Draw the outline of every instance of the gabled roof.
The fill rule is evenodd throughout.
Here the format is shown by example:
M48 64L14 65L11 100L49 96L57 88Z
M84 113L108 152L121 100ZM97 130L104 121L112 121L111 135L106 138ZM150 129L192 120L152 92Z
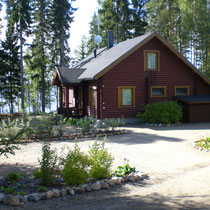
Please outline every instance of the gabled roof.
M59 68L60 70L60 76L61 80L70 83L74 82L78 83L83 80L94 80L100 78L104 74L111 69L120 62L127 57L146 43L156 36L159 40L163 43L188 66L206 82L210 85L210 81L204 74L199 71L180 53L167 41L160 35L157 32L151 33L121 42L109 49L105 48L98 49L96 59L92 53L85 58L76 65L75 65L74 69L63 68Z
M131 39L121 42L109 49L105 50L94 59L93 59L81 67L86 68L86 71L80 75L79 79L85 80L89 79L88 80L96 79L100 77L99 75L106 69L116 62L116 61L124 56L128 53L139 44L143 42L146 38L147 38L152 34L147 34L142 36L141 36Z
M60 77L59 78L62 84L75 84L80 83L81 80L77 78L79 78L79 76L86 70L83 68L78 69L72 68L62 67L58 67L57 66L56 71L54 78L54 84L55 82L56 77Z

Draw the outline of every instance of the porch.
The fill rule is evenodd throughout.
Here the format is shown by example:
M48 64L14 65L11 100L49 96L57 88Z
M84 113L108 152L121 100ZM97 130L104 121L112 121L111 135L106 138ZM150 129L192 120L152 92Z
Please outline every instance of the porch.
M82 81L78 80L78 76L85 70L81 69L70 69L63 67L61 68L57 68L56 71L54 79L53 84L57 86L58 97L57 100L57 110L58 114L62 114L65 117L73 117L78 118L86 116L90 116L98 118L99 114L98 109L99 104L98 101L100 97L98 95L99 93L97 85L97 83L89 81Z

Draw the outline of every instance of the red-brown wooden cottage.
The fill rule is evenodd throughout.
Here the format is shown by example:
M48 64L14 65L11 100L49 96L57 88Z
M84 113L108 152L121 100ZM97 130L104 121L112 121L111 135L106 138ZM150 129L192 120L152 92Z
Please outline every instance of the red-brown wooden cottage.
M169 43L161 36L155 32L121 42L113 46L113 41L109 39L107 47L100 49L88 56L73 68L57 67L54 79L54 84L60 88L58 113L63 114L68 117L73 116L92 116L98 119L117 117L131 118L136 116L138 112L142 112L145 104L163 101L172 100L176 97L185 104L185 115L189 118L188 114L190 108L190 104L199 104L198 112L204 104L206 112L203 118L196 121L210 121L210 80L199 71ZM183 99L183 97L194 96L194 100L192 103ZM205 99L201 98L205 95Z

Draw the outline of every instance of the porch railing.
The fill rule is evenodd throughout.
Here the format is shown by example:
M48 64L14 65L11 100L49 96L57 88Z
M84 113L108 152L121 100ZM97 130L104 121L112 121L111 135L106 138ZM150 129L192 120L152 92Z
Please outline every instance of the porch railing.
M65 117L82 117L84 114L83 109L72 107L74 108L58 108L58 114L61 114Z

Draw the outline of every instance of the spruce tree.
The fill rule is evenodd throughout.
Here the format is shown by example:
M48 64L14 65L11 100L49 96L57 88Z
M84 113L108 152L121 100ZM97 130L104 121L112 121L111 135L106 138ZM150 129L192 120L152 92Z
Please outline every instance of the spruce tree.
M146 11L144 6L149 0L130 0L132 1L124 0L105 0L103 1L99 1L100 8L98 11L98 15L94 14L93 18L90 24L90 31L91 37L89 42L90 52L93 48L94 44L94 36L98 34L102 36L103 40L99 47L105 47L107 43L107 35L108 31L112 30L114 34L115 41L118 42L141 35L145 33L147 23L146 22Z
M5 100L9 101L10 113L13 114L14 110L14 104L17 100L18 95L19 97L20 91L20 74L19 55L18 50L19 52L19 47L17 44L18 40L17 35L11 34L10 35L7 31L6 41L2 42L2 46L3 50L0 51L0 84L1 82L0 91Z
M17 0L19 1L13 0L6 0L5 3L6 3L7 11L8 32L9 36L13 35L11 34L17 33L19 34L20 48L20 59L21 79L21 107L24 111L24 90L23 63L23 46L25 41L24 36L28 36L30 31L30 25L32 22L31 16L32 14L31 1L29 0Z
M68 66L69 62L70 57L69 59L68 53L69 55L70 49L68 44L68 40L70 37L70 28L71 24L73 21L73 15L76 10L76 9L72 7L72 3L76 0L51 0L50 9L51 20L50 27L52 34L52 38L51 49L53 49L51 52L52 56L52 60L56 61L55 64L56 65L64 66Z

